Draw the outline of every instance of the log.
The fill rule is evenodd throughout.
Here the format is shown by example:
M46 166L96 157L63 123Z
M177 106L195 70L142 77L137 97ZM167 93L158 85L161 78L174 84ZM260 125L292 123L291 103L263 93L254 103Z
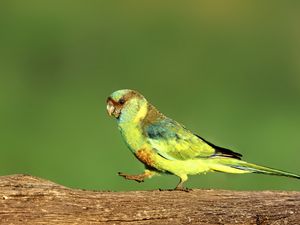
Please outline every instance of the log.
M71 189L40 178L27 175L0 176L0 224L7 224L128 224L201 224L300 224L300 192L286 191L240 191L218 190L193 190L189 192L175 191L161 191L157 190L149 191L114 192L102 191L94 191Z

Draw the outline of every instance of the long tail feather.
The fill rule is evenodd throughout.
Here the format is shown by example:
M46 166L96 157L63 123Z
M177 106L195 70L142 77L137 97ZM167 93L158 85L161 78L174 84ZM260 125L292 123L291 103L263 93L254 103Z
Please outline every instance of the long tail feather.
M218 159L218 163L213 166L212 165L212 169L217 171L231 173L258 173L271 175L282 176L290 177L298 179L300 179L300 175L295 174L288 172L283 171L262 166L257 165L243 161L234 159Z
M232 168L240 169L241 170L245 170L254 173L259 173L273 175L290 177L300 179L300 177L299 175L288 172L283 171L266 167L253 164L241 161L241 165L231 165Z

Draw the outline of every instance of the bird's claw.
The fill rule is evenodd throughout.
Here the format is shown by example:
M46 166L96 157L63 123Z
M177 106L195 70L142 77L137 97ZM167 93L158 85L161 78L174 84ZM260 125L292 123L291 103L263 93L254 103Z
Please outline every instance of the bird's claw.
M173 189L157 189L160 191L179 191L188 192L192 191L192 189L186 188L177 188Z
M141 175L131 175L125 174L121 172L118 172L118 175L123 177L128 180L134 180L139 183L144 182L144 177Z
M189 192L193 190L185 187L177 187L173 190L176 191L180 191Z

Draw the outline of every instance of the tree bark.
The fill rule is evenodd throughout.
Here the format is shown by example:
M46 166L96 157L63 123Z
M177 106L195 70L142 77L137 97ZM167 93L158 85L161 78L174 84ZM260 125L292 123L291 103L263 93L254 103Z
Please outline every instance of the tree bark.
M7 224L162 224L166 225L185 224L300 224L300 192L274 191L237 191L215 190L193 190L189 192L175 191L161 191L157 190L151 191L109 192L80 190L67 188L43 179L25 175L0 176L0 224Z

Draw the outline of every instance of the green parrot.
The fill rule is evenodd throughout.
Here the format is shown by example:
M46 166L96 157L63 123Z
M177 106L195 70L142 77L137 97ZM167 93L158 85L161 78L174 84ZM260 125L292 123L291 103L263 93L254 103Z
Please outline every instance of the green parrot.
M179 177L180 181L175 189L178 190L186 190L183 185L188 178L188 175L194 175L209 172L221 172L237 174L256 173L291 177L300 179L300 176L295 174L265 167L249 163L241 160L242 155L231 150L217 146L209 142L185 128L184 126L162 114L142 96L139 92L133 90L126 89L113 92L107 99L107 110L109 115L117 118L118 127L127 145L131 151L145 166L144 174L134 175L119 173L119 175L129 180L133 180L141 182L145 179L161 173L173 174Z

